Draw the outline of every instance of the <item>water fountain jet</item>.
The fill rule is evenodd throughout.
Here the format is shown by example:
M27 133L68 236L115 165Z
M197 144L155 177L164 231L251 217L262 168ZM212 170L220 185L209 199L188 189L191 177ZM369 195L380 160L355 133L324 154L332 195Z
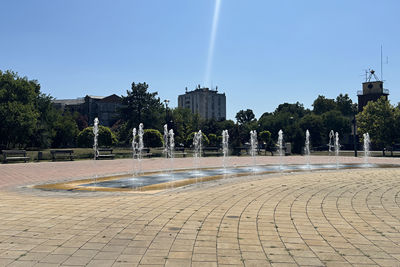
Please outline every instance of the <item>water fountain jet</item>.
M367 164L368 164L368 159L370 155L370 138L369 133L364 133L363 136L363 140L364 156L364 163Z
M253 164L253 170L255 173L256 167L256 163L257 149L258 143L257 138L257 134L256 130L252 130L254 131L250 131L250 153L252 158Z
M306 164L308 169L312 168L311 167L310 162L310 134L308 128L306 131L306 136L305 143L304 152L306 159Z
M196 172L196 184L197 182L197 177L200 173L199 169L200 167L200 160L202 153L202 133L200 129L198 132L194 134L193 141L194 155L193 153L194 159L194 168Z
M335 150L336 166L337 170L339 167L339 156L340 148L339 139L339 135L337 131L335 134L335 143L334 141Z
M94 164L96 165L96 163L95 163L98 158L99 153L98 148L98 139L99 125L99 121L97 117L94 120L93 132L94 136L94 142L93 146L94 154ZM97 173L95 173L94 177L94 181L96 184L97 177ZM96 166L95 166L95 170L96 170Z
M223 165L224 171L226 174L227 163L228 159L229 145L229 137L228 130L223 130L222 133L222 141L223 159Z
M144 146L143 139L144 132L143 127L143 123L141 123L139 124L138 137L139 137L138 144L137 161L138 159L138 173L141 174L142 174L142 159Z
M279 130L278 135L278 149L280 160L280 170L284 169L283 168L283 131L281 130Z

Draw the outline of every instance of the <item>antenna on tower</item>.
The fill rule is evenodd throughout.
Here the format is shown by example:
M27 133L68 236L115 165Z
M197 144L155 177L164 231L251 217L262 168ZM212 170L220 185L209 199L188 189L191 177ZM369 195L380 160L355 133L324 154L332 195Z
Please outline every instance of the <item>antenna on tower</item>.
M372 77L376 78L375 79L375 81L379 81L379 79L375 73L376 72L372 69L370 69L369 72L369 74L366 80L366 82L370 82ZM367 72L366 74L368 74Z
M381 44L381 59L380 57L381 61L381 81L383 81L383 71L382 56L383 52L382 51L383 49Z

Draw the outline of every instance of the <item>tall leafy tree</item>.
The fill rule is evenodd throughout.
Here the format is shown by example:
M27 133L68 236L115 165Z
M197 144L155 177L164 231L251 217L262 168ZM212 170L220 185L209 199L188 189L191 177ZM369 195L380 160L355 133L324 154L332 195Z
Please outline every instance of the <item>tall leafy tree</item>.
M185 143L187 138L192 132L197 131L198 123L200 119L198 114L194 114L188 109L178 107L174 109L170 110L170 115L172 119L171 127L174 131L175 135L175 140L177 145L181 145Z
M357 113L357 104L353 104L353 103L348 94L342 95L344 94L340 94L336 99L336 105L338 110L345 116L352 116Z
M79 130L75 120L73 116L69 112L65 112L62 116L60 116L54 125L55 137L54 135L52 146L55 147L72 147L76 145L76 138L79 132Z
M392 145L395 140L396 134L395 130L395 126L398 125L398 114L390 103L382 97L377 102L370 101L364 108L362 112L357 115L357 122L359 134L367 133L368 132L371 138L371 142L379 148L383 149L386 145Z
M26 77L22 78L12 71L0 72L0 142L3 147L25 146L29 142L30 136L34 133L39 115L39 113L35 106L35 101L40 93L40 86L38 82L34 80L28 80Z
M326 135L323 133L325 133L323 121L321 115L309 114L300 119L300 126L303 131L309 130L311 137L311 142L312 146L319 146L323 144Z
M125 132L125 140L129 135L129 133L132 128L137 127L140 123L144 124L145 128L151 128L161 130L164 113L164 109L161 102L157 92L148 92L149 87L147 83L137 83L133 82L130 90L127 90L127 95L122 97L122 102L123 106L120 111L121 117L126 124L123 128Z
M33 147L47 148L51 146L54 138L56 134L55 127L56 123L61 119L61 112L53 107L51 102L52 98L50 95L46 95L41 93L37 97L35 103L36 110L40 113L37 122L36 127L32 135L31 134L31 139L29 145Z
M239 124L245 124L251 122L255 120L255 116L252 110L250 109L246 109L248 110L240 110L236 115L236 119Z
M337 109L337 107L336 103L334 99L328 99L324 97L326 96L319 95L314 101L312 105L313 105L313 112L318 115L320 115L326 112Z

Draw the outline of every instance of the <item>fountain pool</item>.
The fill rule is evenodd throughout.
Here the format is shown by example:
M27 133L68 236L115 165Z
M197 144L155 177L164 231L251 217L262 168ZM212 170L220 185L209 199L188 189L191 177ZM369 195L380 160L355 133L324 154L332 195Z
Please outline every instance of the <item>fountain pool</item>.
M99 177L95 183L92 179L87 179L62 183L38 185L34 186L34 188L46 190L88 191L130 191L137 192L144 191L148 192L150 191L157 192L161 190L174 188L182 186L226 178L232 178L242 176L251 176L255 173L258 175L279 173L304 172L343 169L370 168L383 168L398 167L398 165L388 164L342 164L338 165L334 164L314 164L310 165L285 165L282 169L282 165L257 165L257 169L252 166L246 166L227 168L182 169L167 173L163 172L150 172L132 176L132 174L104 177Z

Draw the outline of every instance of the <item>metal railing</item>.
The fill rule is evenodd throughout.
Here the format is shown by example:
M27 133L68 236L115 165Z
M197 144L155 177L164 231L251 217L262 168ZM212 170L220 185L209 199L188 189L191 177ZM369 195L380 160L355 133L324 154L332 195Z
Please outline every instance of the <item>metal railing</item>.
M382 95L383 94L389 95L389 89L383 89L382 91ZM357 95L364 95L363 90L358 90L357 93Z

